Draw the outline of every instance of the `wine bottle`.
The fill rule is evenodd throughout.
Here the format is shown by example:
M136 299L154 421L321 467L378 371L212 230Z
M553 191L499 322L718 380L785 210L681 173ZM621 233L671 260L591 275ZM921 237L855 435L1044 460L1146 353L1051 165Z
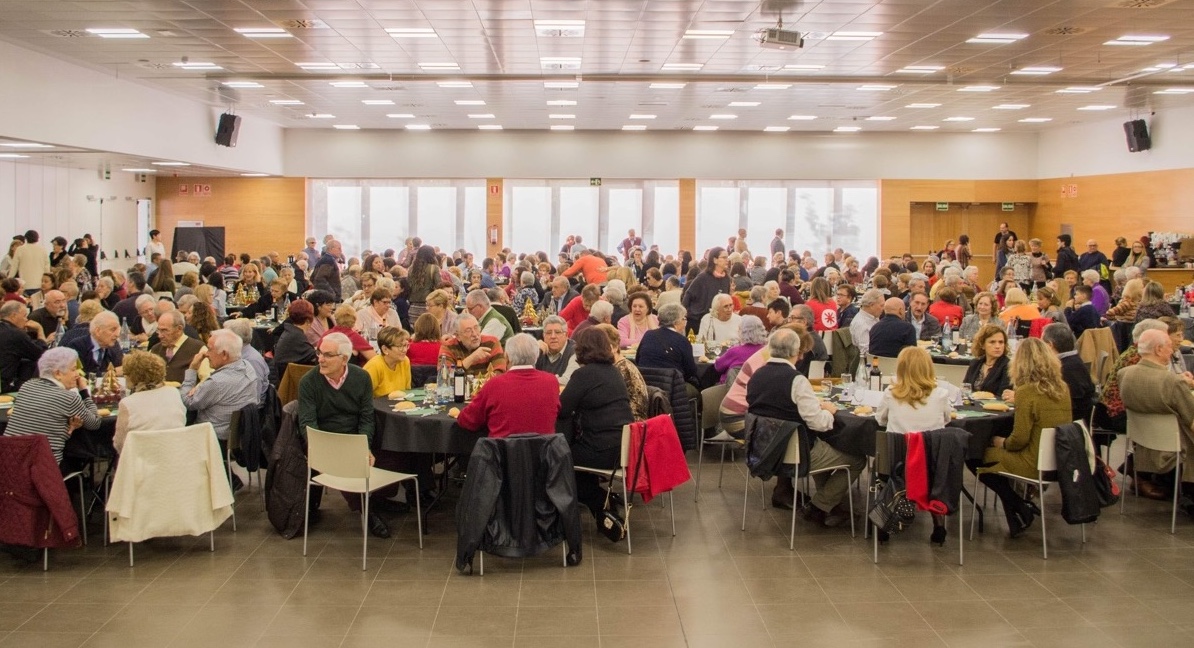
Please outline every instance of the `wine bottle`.
M879 359L876 355L872 360L868 383L868 389L874 391L882 391L882 374L879 365Z

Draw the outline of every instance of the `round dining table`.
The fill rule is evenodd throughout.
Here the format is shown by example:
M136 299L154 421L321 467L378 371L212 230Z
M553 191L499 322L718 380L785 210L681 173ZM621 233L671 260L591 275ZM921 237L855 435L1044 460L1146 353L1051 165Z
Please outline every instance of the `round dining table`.
M375 444L382 450L401 452L471 455L474 444L485 434L462 429L447 412L453 407L463 408L464 404L449 403L441 405L419 406L414 410L395 411L394 407L399 401L383 397L374 399L375 421ZM409 393L421 397L415 389Z

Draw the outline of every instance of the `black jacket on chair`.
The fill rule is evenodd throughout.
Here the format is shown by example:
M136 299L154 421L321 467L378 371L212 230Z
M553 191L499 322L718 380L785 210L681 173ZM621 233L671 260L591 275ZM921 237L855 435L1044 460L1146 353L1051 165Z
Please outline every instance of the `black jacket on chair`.
M801 458L808 458L812 447L807 434L801 434L801 427L799 423L782 419L756 415L748 412L744 420L747 438L746 461L750 475L766 481L775 476L791 477L807 475L807 463L802 461L803 472L799 475L795 475L795 467L783 463L783 459L793 434L800 434L801 454Z
M1088 452L1086 434L1082 427L1075 423L1069 423L1056 428L1055 447L1057 462L1057 479L1062 498L1062 517L1070 525L1097 522L1101 509L1100 502L1090 469L1090 459Z
M647 386L659 388L669 395L671 403L671 412L682 446L685 451L697 448L697 422L694 416L690 398L685 387L685 382L682 374L677 369L644 367L640 366L639 370Z
M478 550L504 557L522 557L538 555L563 541L568 543L568 565L580 564L582 554L582 540L574 472L570 447L563 435L520 434L500 439L479 438L470 458L467 476L456 511L458 533L456 569L470 574L473 557Z

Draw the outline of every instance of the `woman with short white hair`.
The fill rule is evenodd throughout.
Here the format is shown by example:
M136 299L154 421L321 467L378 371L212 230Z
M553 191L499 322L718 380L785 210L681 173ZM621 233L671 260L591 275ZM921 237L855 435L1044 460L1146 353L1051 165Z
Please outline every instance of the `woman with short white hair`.
M713 297L709 312L703 316L699 328L698 337L710 342L721 344L738 339L741 317L733 311L733 298L729 295L722 292Z
M37 434L46 436L55 459L65 475L75 467L64 460L63 451L66 442L80 426L92 431L99 428L101 419L88 391L87 381L79 374L78 354L72 348L58 347L46 351L38 361L38 377L26 381L17 392L4 436L21 436Z
M754 315L740 316L740 322L738 338L740 343L727 350L717 358L714 364L714 368L721 376L719 382L724 383L729 370L741 366L750 357L765 346L768 340L768 334L761 319Z
M1100 274L1097 270L1089 269L1082 272L1080 276L1084 284L1091 287L1092 291L1092 295L1091 302L1100 317L1104 316L1110 307L1110 296L1104 287L1100 284L1101 278Z

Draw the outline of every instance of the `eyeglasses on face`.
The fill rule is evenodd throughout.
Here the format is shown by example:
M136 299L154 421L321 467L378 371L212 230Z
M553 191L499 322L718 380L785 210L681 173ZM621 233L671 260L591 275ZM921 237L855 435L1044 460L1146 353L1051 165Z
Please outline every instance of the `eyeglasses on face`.
M338 352L325 352L321 350L316 350L316 354L318 358L331 358L342 357Z

